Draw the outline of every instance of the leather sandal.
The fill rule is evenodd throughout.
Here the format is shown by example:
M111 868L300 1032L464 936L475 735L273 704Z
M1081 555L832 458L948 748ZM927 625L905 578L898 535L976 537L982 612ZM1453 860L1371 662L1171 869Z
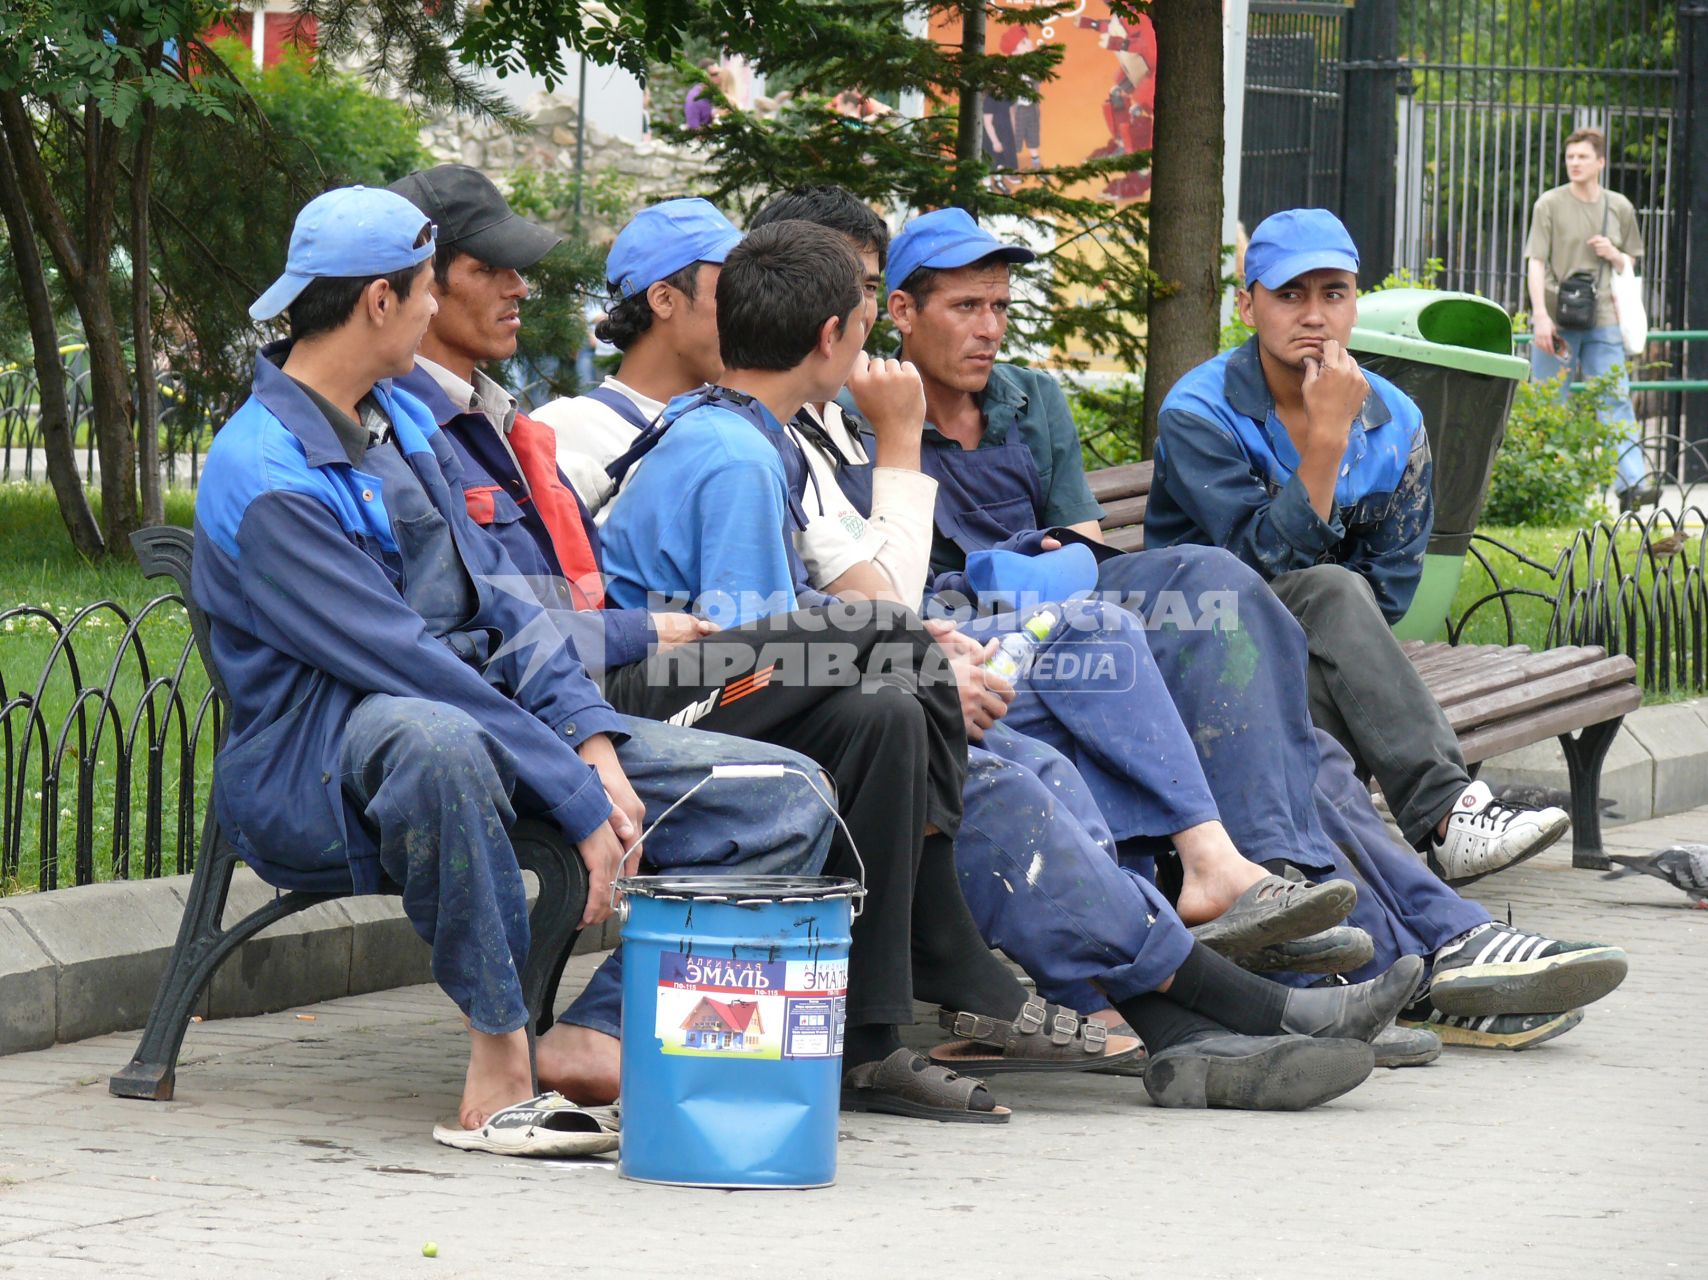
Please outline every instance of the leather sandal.
M980 1076L1020 1072L1089 1071L1128 1061L1143 1052L1139 1039L1128 1036L1111 1036L1101 1023L1080 1019L1074 1011L1029 998L1013 1021L965 1012L941 1011L938 1024L959 1039L929 1050L930 1060L939 1065L969 1071Z
M851 1112L868 1112L953 1123L1006 1124L1012 1114L1008 1108L995 1105L982 1082L935 1064L914 1051L903 1046L882 1060L855 1067L844 1073L841 1092L841 1110ZM974 1108L974 1100L991 1103L988 1107Z

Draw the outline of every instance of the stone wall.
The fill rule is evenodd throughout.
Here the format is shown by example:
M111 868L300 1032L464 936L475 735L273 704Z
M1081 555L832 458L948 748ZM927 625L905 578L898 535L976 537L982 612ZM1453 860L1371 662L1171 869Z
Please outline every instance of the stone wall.
M490 120L452 113L432 120L422 129L421 140L437 162L465 163L481 169L502 186L510 170L523 166L570 175L575 170L577 109L575 101L544 93L533 96L524 110L526 125L518 132ZM704 158L682 148L651 138L636 140L608 134L590 125L587 132L584 162L587 175L616 172L631 191L636 208L662 198L691 193L699 176L709 168ZM593 225L593 237L614 233L616 228Z

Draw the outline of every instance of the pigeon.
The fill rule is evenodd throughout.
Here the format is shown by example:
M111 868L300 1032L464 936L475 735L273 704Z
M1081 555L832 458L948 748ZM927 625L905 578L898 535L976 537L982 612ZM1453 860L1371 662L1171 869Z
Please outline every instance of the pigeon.
M1680 844L1643 856L1609 855L1610 861L1620 865L1603 875L1601 879L1617 879L1633 873L1648 875L1665 881L1688 894L1697 908L1708 908L1708 845Z
M1509 782L1492 787L1494 796L1505 805L1529 809L1556 807L1571 811L1571 797L1567 791L1534 783ZM1600 797L1598 803L1599 812L1606 818L1618 818L1618 800L1608 797Z

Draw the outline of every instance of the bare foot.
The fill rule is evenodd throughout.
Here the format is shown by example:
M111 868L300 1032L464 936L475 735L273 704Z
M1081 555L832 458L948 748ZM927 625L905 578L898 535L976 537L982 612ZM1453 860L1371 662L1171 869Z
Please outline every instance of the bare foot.
M1097 1022L1106 1027L1111 1028L1122 1025L1125 1021L1123 1015L1113 1008L1105 1008L1084 1016L1084 1020L1090 1022Z
M521 1029L501 1036L480 1033L471 1029L469 1063L458 1119L465 1129L479 1129L495 1111L535 1096L529 1064L526 1030Z
M620 1040L583 1026L559 1023L536 1042L536 1064L541 1087L554 1089L581 1106L606 1105L616 1100L620 1087Z
M1176 910L1187 925L1199 924L1217 918L1245 891L1269 874L1263 867L1244 858L1238 851L1219 822L1198 825L1175 835L1175 845L1182 862L1183 882Z

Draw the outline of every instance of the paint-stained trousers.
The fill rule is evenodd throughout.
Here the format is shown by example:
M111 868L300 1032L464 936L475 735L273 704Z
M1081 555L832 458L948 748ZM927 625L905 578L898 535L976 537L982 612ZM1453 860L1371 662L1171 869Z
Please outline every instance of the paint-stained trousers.
M1139 649L1134 658L1106 664L1120 679L1086 679L1096 668L1088 652L1076 663L1039 663L1020 685L1005 726L1048 743L1073 761L1108 825L1129 874L1145 873L1156 834L1181 829L1184 817L1199 811L1205 788L1236 846L1253 862L1288 861L1314 879L1346 878L1360 885L1360 901L1349 922L1369 930L1376 945L1372 976L1406 954L1430 955L1441 943L1487 920L1487 913L1440 882L1417 857L1396 843L1376 813L1344 750L1310 725L1306 637L1297 621L1254 572L1219 549L1184 546L1119 557L1104 564L1100 586L1125 598L1126 610L1087 602L1064 606L1064 624L1043 647ZM1037 916L1009 899L1001 945L1012 955L1052 953L1050 913ZM977 824L989 841L1017 849L1029 848L1025 822L1001 820ZM1013 629L1013 616L973 623L967 628L988 635ZM1195 753L1199 774L1182 760L1182 741ZM1114 930L1103 924L1090 932L1112 938ZM1076 824L1092 830L1081 810Z
M1120 556L1103 564L1098 584L1106 600L1060 604L1062 622L1044 643L1004 722L1010 729L1049 744L1074 763L1118 843L1143 839L1160 849L1175 832L1218 818L1242 853L1255 862L1284 858L1307 870L1326 872L1333 863L1314 824L1310 800L1315 760L1310 724L1305 715L1307 650L1298 624L1258 576L1221 549L1183 546ZM970 621L963 629L982 639L1014 630L1015 614Z
M986 733L983 747L970 751L963 823L955 845L956 868L964 897L984 939L1026 969L1045 999L1087 1012L1108 1006L1108 1002L1153 991L1179 967L1192 947L1192 936L1158 889L1143 875L1118 865L1114 838L1075 765L1052 747L998 725Z
M514 760L503 745L463 710L435 701L373 694L360 701L347 723L341 764L343 792L378 845L381 867L401 887L405 914L432 950L433 976L480 1033L501 1034L520 1029L529 1020L519 980L529 946L528 911L523 882L507 832L514 821ZM647 841L648 855L663 866L811 875L823 866L835 821L799 775L734 783L712 782L674 813ZM721 762L783 763L815 777L813 763L791 751L632 719L616 755L648 813L659 814Z

